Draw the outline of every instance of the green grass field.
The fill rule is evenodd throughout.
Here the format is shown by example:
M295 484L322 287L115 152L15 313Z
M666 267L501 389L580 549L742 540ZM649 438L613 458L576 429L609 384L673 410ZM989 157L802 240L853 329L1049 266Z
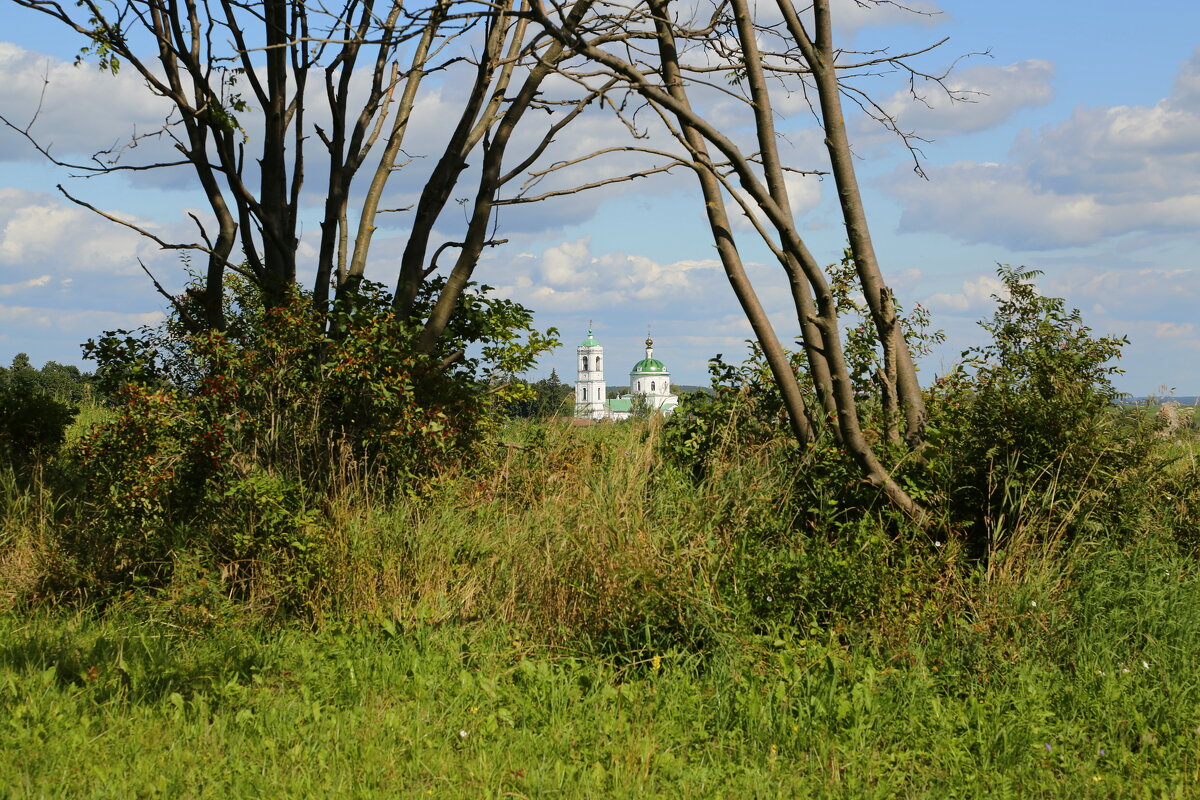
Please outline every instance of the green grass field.
M1058 597L1016 599L990 617L947 619L888 637L852 630L727 642L706 653L658 652L619 667L593 655L523 642L516 632L485 625L367 625L319 632L220 625L195 634L142 614L4 616L0 621L0 782L11 797L388 797L1190 797L1200 782L1200 682L1196 678L1200 584L1188 565L1133 545L1090 554Z
M586 430L513 430L508 438L535 442L528 450L499 449L482 482L474 472L427 504L337 507L323 613L302 620L264 616L261 604L231 601L204 570L181 567L173 584L107 603L12 601L0 623L0 797L929 797L1188 797L1200 795L1200 586L1193 561L1164 534L1023 546L1018 535L987 568L967 566L953 546L919 548L903 560L898 543L812 544L797 591L814 605L828 586L860 586L864 597L781 622L746 623L732 593L776 590L721 577L734 563L718 556L729 534L772 514L771 459L748 459L697 485L656 477L655 428L612 426ZM41 569L38 539L54 512L11 485L7 493L2 571L11 588ZM871 571L878 559L900 567Z

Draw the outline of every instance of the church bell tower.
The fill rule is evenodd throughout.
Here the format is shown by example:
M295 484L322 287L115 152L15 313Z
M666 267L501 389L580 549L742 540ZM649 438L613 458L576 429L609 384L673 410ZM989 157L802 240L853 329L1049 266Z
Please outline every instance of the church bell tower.
M603 348L594 337L589 323L588 335L577 348L577 377L575 391L575 401L576 417L596 419L605 417L606 386L603 369Z

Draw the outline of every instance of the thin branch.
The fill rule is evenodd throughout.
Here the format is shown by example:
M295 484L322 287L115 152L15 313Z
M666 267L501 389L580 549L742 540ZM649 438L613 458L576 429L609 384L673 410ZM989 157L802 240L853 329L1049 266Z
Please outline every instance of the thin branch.
M200 330L203 328L197 322L194 317L180 301L179 298L169 293L153 275L140 258L137 261L142 270L150 279L155 289L161 295L172 305L183 320L188 329L193 330Z
M445 242L436 250L431 260L430 266L423 271L422 278L427 278L437 271L438 267L438 259L445 250L452 247L461 248L466 246L466 242ZM484 242L482 246L489 247L494 247L509 243L509 239L491 239Z
M575 194L609 185L630 181L659 173L663 173L680 166L690 166L680 160L674 163L598 181L578 185L568 189L553 190L534 196L526 197L518 195L512 198L499 199L494 202L495 206L514 205L537 202L550 198Z
M167 242L149 231L130 222L113 215L71 195L59 184L55 187L68 199L72 202L88 209L106 219L134 231L158 244L163 250L194 250L202 252L211 252L206 248L196 243L186 244L175 244Z

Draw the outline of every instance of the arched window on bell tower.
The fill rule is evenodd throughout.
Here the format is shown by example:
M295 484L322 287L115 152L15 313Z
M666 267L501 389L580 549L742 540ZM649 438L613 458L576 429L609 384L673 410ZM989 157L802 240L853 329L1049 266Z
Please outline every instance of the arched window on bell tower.
M588 358L586 355L582 357L582 370L585 372L589 371L588 366Z
M595 361L595 367L596 371L601 371L601 356L597 355Z
M656 389L656 385L654 381L652 381L650 385L650 391L651 393L655 393Z
M586 402L588 398L587 397L587 389L585 386L582 390L582 400Z

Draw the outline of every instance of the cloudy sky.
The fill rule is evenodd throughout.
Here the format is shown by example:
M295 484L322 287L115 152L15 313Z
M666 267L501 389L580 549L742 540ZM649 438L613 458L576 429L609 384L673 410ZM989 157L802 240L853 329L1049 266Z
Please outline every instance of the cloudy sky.
M991 313L997 262L1044 269L1043 291L1066 297L1097 331L1129 336L1119 387L1137 395L1173 388L1180 394L1200 394L1200 7L1192 0L1164 0L1135 9L1111 0L980 2L976 0L942 0L917 4L937 14L916 17L891 10L851 14L842 29L843 41L857 48L916 48L949 37L922 65L935 72L963 54L981 54L960 61L949 83L974 101L954 104L920 86L922 103L885 77L874 86L875 97L902 125L931 141L921 146L926 180L915 174L907 151L864 119L851 122L860 176L881 262L902 304L924 303L949 341L923 363L926 377L947 369L962 350L981 341L977 320ZM573 376L573 348L591 320L613 366L636 362L648 325L676 383L705 383L707 358L739 355L750 332L718 267L691 179L680 175L502 215L499 230L511 243L489 252L476 277L535 309L539 326L558 326L566 346L544 361L541 372ZM23 350L35 361L80 362L78 343L102 330L154 322L162 304L136 262L140 256L171 287L179 286L179 260L63 199L53 187L66 180L74 193L166 235L189 229L188 211L203 205L184 173L153 180L70 181L13 132L0 129L0 362ZM90 154L162 119L162 108L130 74L114 77L70 64L81 44L31 13L3 3L0 16L0 113L17 122L29 121L45 86L43 107L33 131L61 155ZM814 178L794 181L792 203L817 259L836 262L844 245L830 184ZM799 166L821 166L820 136L802 102L780 106L789 158ZM743 250L782 336L794 336L786 292L767 251L748 246ZM440 104L452 102L457 87L449 80L419 106L414 146L437 143ZM380 234L369 276L390 283L406 231L401 219ZM581 153L622 136L612 122L596 119L576 129L558 154ZM745 120L730 108L725 121L736 132ZM398 182L400 198L420 182Z

